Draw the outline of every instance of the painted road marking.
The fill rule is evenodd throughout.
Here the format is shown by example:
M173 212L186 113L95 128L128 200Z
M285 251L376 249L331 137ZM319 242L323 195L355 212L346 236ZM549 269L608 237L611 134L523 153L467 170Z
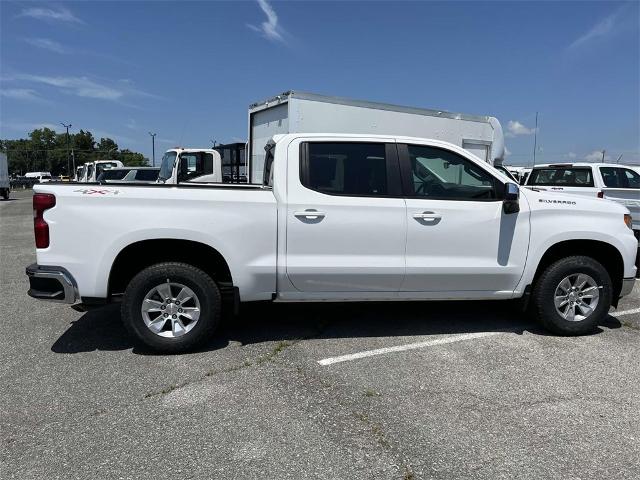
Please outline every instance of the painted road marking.
M635 308L637 309L634 309L610 313L608 314L614 317L616 317L633 314L640 313L640 308Z
M428 347L480 338L502 334L506 332L490 331L492 332L484 332L464 334L457 335L420 342L359 352L352 354L326 358L318 361L319 364L323 366L374 356Z

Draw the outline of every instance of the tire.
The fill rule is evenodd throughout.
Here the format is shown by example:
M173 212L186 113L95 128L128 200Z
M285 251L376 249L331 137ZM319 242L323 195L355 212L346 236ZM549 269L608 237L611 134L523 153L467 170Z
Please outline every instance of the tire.
M591 333L607 314L611 305L613 288L609 274L603 266L591 257L583 256L573 256L556 261L545 269L535 284L532 296L532 310L534 315L547 330L560 335L573 336ZM564 296L565 288L570 285L576 286L582 283L588 276L591 280L583 290L577 289L573 294L572 300L567 300L570 296L571 290L567 290L568 294ZM578 305L574 307L574 315L571 321L571 308L572 301L577 301ZM593 298L586 298L590 295L595 296L597 291L597 303L594 308ZM591 313L580 305L587 302L591 309ZM559 301L559 312L556 306L556 297ZM560 312L565 312L569 309L566 318ZM581 298L579 292L585 292ZM568 278L569 284L564 280ZM562 305L565 300L569 302ZM561 288L561 282L565 282Z
M221 297L219 289L213 279L203 271L189 264L169 262L154 265L144 269L131 280L124 293L121 309L122 320L130 334L145 345L156 351L166 353L179 353L192 350L211 338L220 323L221 315ZM149 311L144 312L143 307Z
M2 196L4 200L8 200L9 198L9 189L2 189Z

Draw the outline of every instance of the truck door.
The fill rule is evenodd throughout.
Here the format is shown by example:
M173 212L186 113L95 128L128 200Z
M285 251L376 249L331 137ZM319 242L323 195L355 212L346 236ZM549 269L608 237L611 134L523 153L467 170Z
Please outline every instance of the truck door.
M296 289L307 292L397 292L404 278L404 253L406 234L406 208L401 193L396 147L393 140L359 138L357 142L328 138L314 138L307 141L295 140L288 147L286 262L287 276Z
M520 199L521 212L505 214L501 197L502 183L487 170L464 156L447 149L425 145L408 145L398 144L402 173L403 187L406 195L407 209L406 273L401 292L451 292L452 299L464 292L513 291L519 281L524 270L529 241L529 209L525 198Z

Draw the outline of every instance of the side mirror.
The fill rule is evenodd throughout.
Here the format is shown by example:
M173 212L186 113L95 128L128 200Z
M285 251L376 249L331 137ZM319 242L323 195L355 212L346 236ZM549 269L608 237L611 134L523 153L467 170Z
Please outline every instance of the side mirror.
M505 214L509 214L516 213L520 211L519 202L519 188L517 184L509 182L505 184L503 200L503 210Z

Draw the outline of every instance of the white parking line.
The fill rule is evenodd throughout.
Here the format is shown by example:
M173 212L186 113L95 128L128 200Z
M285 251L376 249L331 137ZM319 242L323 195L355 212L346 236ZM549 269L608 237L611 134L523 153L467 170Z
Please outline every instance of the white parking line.
M637 309L634 309L610 313L608 314L614 317L616 317L633 314L640 313L640 308L635 308Z
M423 348L433 346L452 343L479 338L497 335L505 332L492 331L490 332L485 332L462 334L415 343L377 349L359 352L352 354L326 358L318 361L320 365L325 366L337 363L360 359L362 358L385 354Z

